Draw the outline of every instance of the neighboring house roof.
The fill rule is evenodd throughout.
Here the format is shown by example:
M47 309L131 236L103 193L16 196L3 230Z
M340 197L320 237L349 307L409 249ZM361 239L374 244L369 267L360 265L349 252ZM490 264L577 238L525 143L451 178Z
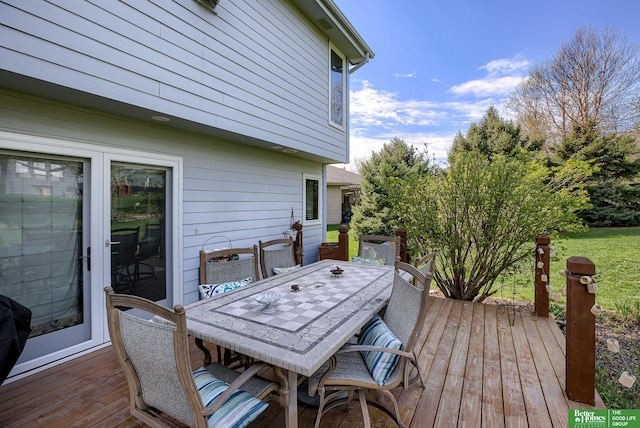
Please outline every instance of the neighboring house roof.
M327 185L334 185L347 186L356 185L359 187L361 180L360 175L344 169L328 165L327 168Z

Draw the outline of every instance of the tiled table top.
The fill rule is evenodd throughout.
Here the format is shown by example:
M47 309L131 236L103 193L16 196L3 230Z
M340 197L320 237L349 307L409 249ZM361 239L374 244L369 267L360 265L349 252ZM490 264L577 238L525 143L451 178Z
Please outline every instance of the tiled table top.
M207 342L213 343L285 369L307 376L313 373L375 314L383 307L390 297L394 278L393 266L377 266L325 260L303 267L297 271L274 276L234 291L221 294L212 299L202 300L186 306L188 333ZM281 297L273 314L264 314L260 311L263 306L254 299L259 293L279 293ZM341 276L332 275L330 270L337 265L345 270ZM291 285L298 285L299 292L292 291Z

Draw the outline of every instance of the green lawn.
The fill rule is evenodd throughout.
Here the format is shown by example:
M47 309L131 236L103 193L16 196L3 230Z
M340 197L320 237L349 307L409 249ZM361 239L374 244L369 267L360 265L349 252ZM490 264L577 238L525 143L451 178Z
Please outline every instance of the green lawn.
M567 259L572 256L585 256L595 264L597 279L597 290L596 299L599 304L606 308L618 310L625 307L638 307L640 303L640 227L634 228L595 228L580 234L572 234L561 240L550 244L557 252L552 258L550 270L550 284L555 291L559 291L565 283L565 278L558 273L565 268ZM529 271L521 273L516 280L516 292L517 298L529 300L533 300L533 259ZM509 278L501 292L506 297L511 297L514 287L513 278Z
M565 279L558 272L566 267L566 260L572 256L583 256L588 258L596 265L598 291L596 296L597 302L605 308L614 309L620 312L626 308L640 308L640 227L633 228L594 228L585 233L568 235L564 239L550 243L557 253L552 257L550 272L550 284L556 292L563 287ZM506 276L496 283L497 292L494 297L512 298L533 300L534 292L534 254L532 250L531 263L514 275ZM338 242L338 225L332 225L327 228L326 242ZM350 231L349 258L357 252L357 237Z

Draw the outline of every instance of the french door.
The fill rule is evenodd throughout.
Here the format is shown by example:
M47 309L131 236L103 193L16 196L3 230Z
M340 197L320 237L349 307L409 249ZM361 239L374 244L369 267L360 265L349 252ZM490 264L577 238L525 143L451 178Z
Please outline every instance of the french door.
M90 340L92 315L89 268L86 250L89 246L90 227L89 212L90 197L87 185L90 178L90 162L85 159L50 155L0 151L0 230L0 293L12 299L31 310L31 332L21 356L21 361L36 361L48 355Z
M108 244L110 251L111 286L116 292L137 295L153 301L167 303L168 288L166 255L168 202L167 183L170 174L167 168L155 166L112 161L110 167L110 235Z
M179 240L174 222L179 221L176 201L179 196L177 181L181 163L174 158L156 156L146 157L134 152L83 145L61 141L0 132L0 294L8 297L32 311L31 330L24 349L10 376L18 375L67 358L108 342L108 329L105 323L104 286L111 285L118 293L136 294L170 307L179 297L182 288L175 290L172 284L180 283L178 255L171 250Z

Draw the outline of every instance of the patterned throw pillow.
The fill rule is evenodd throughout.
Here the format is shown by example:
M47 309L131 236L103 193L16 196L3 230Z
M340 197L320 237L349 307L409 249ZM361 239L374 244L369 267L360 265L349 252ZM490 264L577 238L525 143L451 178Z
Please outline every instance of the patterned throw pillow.
M249 277L239 281L235 281L219 284L203 284L199 286L199 290L201 299L205 299L213 297L214 295L237 289L251 283L253 278Z
M295 266L280 268L273 268L274 274L280 274L289 272L293 271L298 270L301 268L301 265L295 265Z
M232 395L222 406L219 410L209 417L208 423L209 427L218 427L241 428L245 427L251 422L268 407L268 403L261 401L245 391L238 389ZM214 377L206 368L201 368L193 372L194 379L200 395L205 406L207 406L214 402L217 397L227 389L228 384Z
M358 345L368 345L402 350L402 344L389 329L388 327L380 317L375 316L362 328L358 341ZM368 351L360 351L370 372L375 381L380 385L384 385L388 377L398 363L400 357L399 355L386 352Z
M375 265L385 265L386 261L385 259L381 258L374 259L366 258L358 256L352 256L352 262L357 263L361 263Z

